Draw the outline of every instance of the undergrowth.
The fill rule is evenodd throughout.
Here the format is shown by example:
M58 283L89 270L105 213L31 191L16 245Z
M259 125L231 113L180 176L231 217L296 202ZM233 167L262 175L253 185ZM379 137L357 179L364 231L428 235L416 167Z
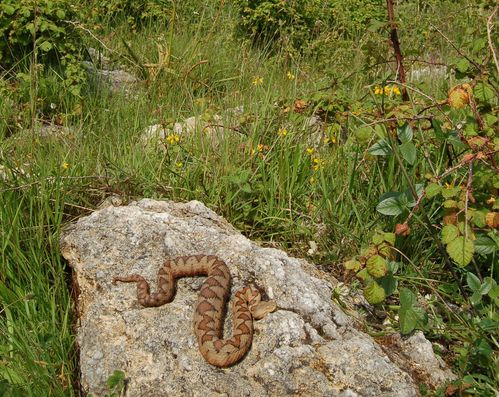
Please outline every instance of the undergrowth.
M400 85L389 43L384 3L371 0L351 2L299 2L285 6L275 1L221 3L197 1L152 2L141 10L132 2L91 2L82 6L62 1L40 3L36 13L22 13L30 1L0 4L1 32L10 38L2 44L0 92L0 199L0 395L79 395L71 274L60 255L58 242L63 226L92 211L107 197L115 194L125 203L144 197L178 200L200 200L226 218L249 237L309 259L354 288L362 289L367 300L387 312L382 333L423 331L460 377L444 393L497 394L497 203L497 64L493 57L494 9L492 2L450 1L402 2L397 9L400 36L409 80ZM111 93L94 82L84 80L83 56L89 61L89 47L99 50L116 68L126 68L142 80L130 91ZM207 126L189 134L175 133L174 124L195 115ZM155 124L163 128L164 137L144 139L144 130ZM379 325L365 327L379 336ZM404 90L409 93L409 101L401 101ZM332 298L342 300L339 288Z

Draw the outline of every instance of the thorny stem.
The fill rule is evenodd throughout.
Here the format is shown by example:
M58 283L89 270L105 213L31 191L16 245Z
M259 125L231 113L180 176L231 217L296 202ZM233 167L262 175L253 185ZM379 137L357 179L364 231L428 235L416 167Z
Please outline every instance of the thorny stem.
M418 198L415 205L408 216L404 222L404 224L407 224L410 220L419 207L420 204L423 198L426 194L426 193L424 190L422 193Z
M393 0L387 0L387 5L388 17L390 24L390 37L394 50L395 56L397 63L397 73L399 81L404 84L406 81L405 69L403 63L403 58L400 47L400 43L397 31L394 11ZM406 89L402 88L402 98L404 102L409 102L409 97Z
M363 125L363 127L366 127L384 123L389 122L403 120L409 121L424 120L432 120L434 116L432 115L426 116L422 116L416 115L418 116L406 117L396 117L384 119L377 120L373 122L366 124Z

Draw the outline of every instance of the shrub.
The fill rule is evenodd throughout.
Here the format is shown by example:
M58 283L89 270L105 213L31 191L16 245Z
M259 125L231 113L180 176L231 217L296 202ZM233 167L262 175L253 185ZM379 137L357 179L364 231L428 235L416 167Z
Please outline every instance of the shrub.
M101 20L105 19L108 23L110 18L116 21L126 20L133 29L137 29L142 23L149 21L166 21L171 15L171 11L173 3L171 0L151 0L145 1L123 0L106 0L102 1L97 1L92 3L89 8L93 19Z
M35 2L31 0L3 0L0 6L0 54L0 61L3 71L16 72L26 70L26 66L34 61L38 64L60 67L64 70L64 82L74 95L78 95L85 76L80 64L82 48L82 41L75 24L70 22L77 19L78 9L67 0L40 0Z
M35 2L28 0L3 0L0 6L0 35L4 37L0 42L0 60L4 68L12 66L18 63L33 51L37 54L39 62L55 62L69 54L77 53L81 47L81 40L73 25L66 21L76 19L76 9L67 0L43 0Z
M242 32L250 35L253 41L259 44L266 44L271 43L290 48L297 49L309 43L323 33L327 33L333 30L338 31L344 36L352 36L357 32L365 29L370 19L382 19L384 15L384 3L380 0L354 0L347 2L336 0L323 1L317 0L297 0L293 1L271 0L237 0L240 14L240 21L239 26Z

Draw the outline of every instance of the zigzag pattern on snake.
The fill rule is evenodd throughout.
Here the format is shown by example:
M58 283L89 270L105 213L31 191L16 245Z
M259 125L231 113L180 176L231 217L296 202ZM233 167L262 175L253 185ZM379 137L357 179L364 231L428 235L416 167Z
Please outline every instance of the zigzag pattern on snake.
M182 256L167 260L158 272L157 285L158 291L151 294L148 282L141 275L133 275L125 277L114 277L113 282L137 283L137 297L140 304L147 307L157 307L172 301L175 293L175 279L184 276L191 276L204 275L208 276L201 287L194 315L194 332L197 338L200 352L207 362L218 367L227 367L239 361L248 351L251 345L253 336L253 319L260 319L277 308L274 301L261 301L261 294L252 284L236 292L232 305L233 321L233 333L229 339L223 339L223 330L225 307L230 294L231 282L230 272L224 261L216 256L208 255L196 255L194 256Z

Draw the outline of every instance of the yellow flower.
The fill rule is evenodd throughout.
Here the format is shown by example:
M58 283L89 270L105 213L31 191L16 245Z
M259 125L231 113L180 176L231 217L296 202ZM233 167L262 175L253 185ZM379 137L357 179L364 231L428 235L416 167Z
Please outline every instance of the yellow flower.
M176 134L169 134L166 138L166 140L167 144L172 145L176 144L180 142L180 136Z
M258 86L263 84L263 78L258 76L255 76L253 79L252 83L254 86Z
M279 136L283 136L283 137L287 135L288 132L287 131L285 128L279 128L277 132L277 133Z
M313 170L317 171L323 168L324 168L325 161L319 158L313 158L312 161L313 165L312 166Z
M401 92L398 86L394 85L388 85L381 87L377 85L376 85L374 89L374 94L377 95L382 95L389 96L393 94L397 95L401 95Z
M70 165L69 163L65 162L63 162L62 165L61 165L64 170L65 170L69 169Z
M287 73L287 77L289 80L293 80L295 79L295 75L293 75L289 70Z
M306 151L309 155L312 155L314 153L315 149L313 148L307 148Z
M453 184L450 184L446 182L445 184L445 188L448 189L449 189L453 188Z
M183 166L183 162L176 162L175 165L177 168L182 168Z

